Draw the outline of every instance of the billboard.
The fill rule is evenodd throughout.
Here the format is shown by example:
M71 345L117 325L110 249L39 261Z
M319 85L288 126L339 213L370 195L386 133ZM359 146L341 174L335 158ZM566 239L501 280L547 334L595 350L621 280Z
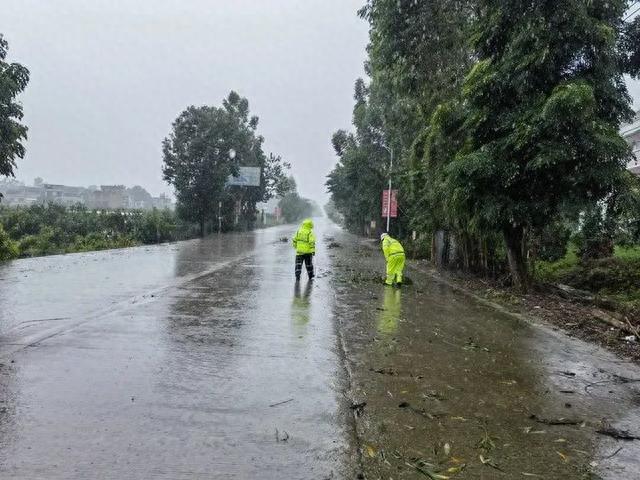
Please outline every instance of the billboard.
M261 169L258 167L239 167L239 172L238 176L229 176L227 182L227 186L250 186L259 187L261 184Z
M392 218L397 218L398 215L397 190L392 190L390 206L390 215L388 215L389 199L389 190L384 190L382 197L382 217L385 218L388 216Z

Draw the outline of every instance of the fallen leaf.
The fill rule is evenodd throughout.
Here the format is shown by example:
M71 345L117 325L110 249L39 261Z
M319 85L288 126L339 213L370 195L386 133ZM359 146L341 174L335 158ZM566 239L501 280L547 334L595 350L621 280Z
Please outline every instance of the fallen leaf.
M376 452L374 448L372 446L366 445L366 449L368 456L372 458L376 456Z
M433 480L447 480L451 477L436 473L426 468L422 467L406 462L405 463L409 466L413 468L420 473L425 476Z
M480 460L483 465L491 467L497 470L502 471L500 467L491 459L490 458L486 458L482 455L478 455Z
M454 466L447 469L446 472L446 473L451 474L457 474L464 470L466 466L466 464L463 464L459 466Z
M499 383L504 385L511 386L516 385L518 382L515 380L507 380L503 381L500 381Z

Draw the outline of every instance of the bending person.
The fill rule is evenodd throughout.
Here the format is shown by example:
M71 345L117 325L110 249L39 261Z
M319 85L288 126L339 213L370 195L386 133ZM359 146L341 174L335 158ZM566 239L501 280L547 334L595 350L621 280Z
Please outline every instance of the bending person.
M403 282L403 272L405 265L405 254L404 249L400 242L393 238L388 233L383 233L381 236L382 248L386 262L386 277L385 284L389 286L401 286Z

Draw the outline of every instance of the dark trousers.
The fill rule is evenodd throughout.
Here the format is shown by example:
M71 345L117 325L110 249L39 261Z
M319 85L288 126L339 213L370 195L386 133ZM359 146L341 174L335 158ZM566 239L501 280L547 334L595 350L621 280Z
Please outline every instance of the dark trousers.
M310 279L314 277L314 273L313 256L312 254L305 254L303 255L296 255L295 268L295 273L296 279L299 279L301 275L303 262L305 264L308 275Z

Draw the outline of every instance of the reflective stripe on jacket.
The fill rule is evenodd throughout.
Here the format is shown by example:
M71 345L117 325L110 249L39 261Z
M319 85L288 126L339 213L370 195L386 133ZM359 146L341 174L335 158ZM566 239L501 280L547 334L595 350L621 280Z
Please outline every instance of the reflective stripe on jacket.
M404 250L400 242L396 240L389 236L386 236L382 242L382 249L386 260L391 256L400 255L400 254L404 255Z
M296 254L301 255L315 253L315 248L316 238L313 232L313 223L310 219L306 219L302 224L294 236L292 240L293 247L296 249Z

